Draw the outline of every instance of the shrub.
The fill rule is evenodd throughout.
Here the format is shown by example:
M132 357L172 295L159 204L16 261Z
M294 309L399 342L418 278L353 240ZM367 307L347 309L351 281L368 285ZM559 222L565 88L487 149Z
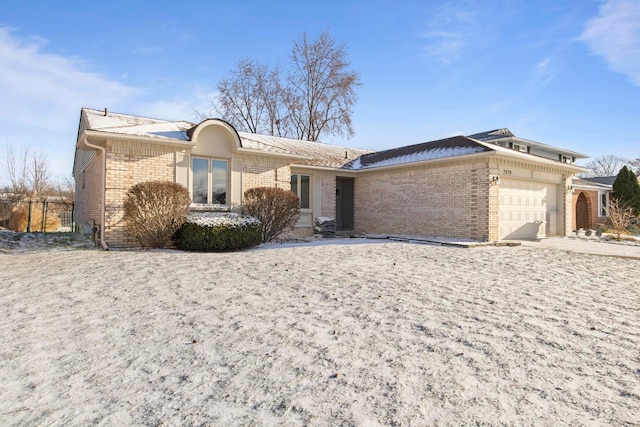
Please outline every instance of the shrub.
M263 242L269 242L285 231L292 229L298 219L300 211L300 205L298 197L292 192L280 188L270 187L260 187L247 190L244 194L244 209L245 213L259 219L262 224L262 238Z
M262 229L260 221L253 217L230 213L200 213L189 215L187 220L177 231L173 239L178 249L193 251L231 251L243 249L255 246L262 242Z
M27 228L29 212L29 208L28 203L20 203L12 211L8 220L8 228L18 232L25 232ZM30 231L35 232L42 231L42 203L32 203L31 224ZM53 212L46 212L45 231L49 231L52 232L57 231L61 224L59 217Z
M190 208L191 200L187 189L179 184L167 181L150 181L138 184L130 188L124 200L124 219L128 231L143 247L162 248L166 246L175 232L185 221Z
M607 213L612 225L613 230L617 237L618 242L621 240L621 235L625 233L630 225L631 225L634 218L633 212L633 208L626 206L618 200L613 197L609 202L609 206L607 210Z

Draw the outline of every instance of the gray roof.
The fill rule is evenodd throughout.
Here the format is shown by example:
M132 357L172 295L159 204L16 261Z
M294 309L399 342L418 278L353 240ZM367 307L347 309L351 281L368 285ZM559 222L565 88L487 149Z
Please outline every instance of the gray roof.
M238 132L242 148L261 152L292 156L295 160L295 164L353 170L358 170L412 163L493 151L515 157L530 159L537 156L527 153L522 153L494 144L492 140L503 138L515 138L507 128L475 134L470 136L459 136L375 152L370 150L347 147L244 132ZM81 130L136 136L176 143L190 143L190 137L196 124L186 121L170 121L110 112L99 110L83 108L81 112ZM543 146L545 144L531 142Z
M608 176L604 177L589 177L581 178L581 179L588 181L607 185L612 186L615 181L617 177L618 176Z
M494 151L484 144L463 136L457 136L449 138L401 147L362 155L357 159L345 165L345 169L364 169L423 161L454 157L464 155L490 151Z
M500 139L508 137L516 137L510 130L506 128L501 128L503 129L498 129L494 130L477 133L467 137L483 141L489 141L497 139Z
M297 159L295 163L300 164L335 168L339 168L361 155L372 151L370 150L332 145L319 142L311 142L279 137L242 132L238 132L242 147L262 152L306 157L308 159ZM105 115L105 110L99 110L83 108L82 112L87 124L87 130L145 137L162 140L190 141L191 130L198 125L185 121L170 121L109 112Z

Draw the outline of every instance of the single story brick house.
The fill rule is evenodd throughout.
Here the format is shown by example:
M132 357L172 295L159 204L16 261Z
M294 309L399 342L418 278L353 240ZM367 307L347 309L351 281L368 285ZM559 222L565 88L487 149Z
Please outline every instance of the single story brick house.
M182 121L167 121L85 108L81 110L73 171L76 182L76 220L86 229L98 229L103 246L125 247L137 244L128 234L122 218L123 199L130 186L148 180L170 180L184 185L191 193L194 210L241 211L243 194L247 189L260 186L276 186L294 191L301 199L301 215L294 232L298 236L312 236L314 218L321 216L335 218L339 229L372 234L380 233L447 237L491 241L510 239L532 239L569 233L573 226L572 177L586 170L573 164L576 159L588 157L582 154L517 137L506 128L375 152L368 150L240 132L223 120L207 119L198 124Z

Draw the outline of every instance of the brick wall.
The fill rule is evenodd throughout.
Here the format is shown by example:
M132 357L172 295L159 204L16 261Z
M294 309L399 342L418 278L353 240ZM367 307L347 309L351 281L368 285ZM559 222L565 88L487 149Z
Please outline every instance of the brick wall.
M321 198L322 202L320 208L319 214L315 216L323 216L335 219L336 217L336 177L333 172L329 173L325 172L314 176L321 180L321 192L322 190Z
M145 181L162 180L175 181L175 153L173 148L161 145L114 141L109 141L106 148L107 154L105 229L105 240L109 246L120 247L132 247L140 245L127 232L123 219L123 201L127 192L132 186Z
M78 231L82 231L85 224L91 227L95 224L101 227L102 188L103 164L102 154L98 153L89 163L84 170L79 172L75 177L76 189L74 218L77 225Z
M237 159L242 160L243 165L242 188L242 193L251 188L262 187L277 187L286 189L290 189L290 181L291 173L287 159L271 158L261 156L247 155L237 156Z
M588 219L590 223L589 226L592 229L597 229L599 225L607 223L608 219L599 217L598 205L599 199L598 201L599 196L598 191L576 190L572 196L572 217L570 222L571 226L571 231L577 229L576 216L578 199L581 193L584 195L588 210Z
M489 179L489 168L486 162L464 164L448 163L441 166L408 168L375 172L359 175L355 180L355 225L357 231L373 234L384 233L452 237L461 237L482 240L495 238L489 233L490 211L496 216L491 218L492 223L497 220L497 189L491 193Z

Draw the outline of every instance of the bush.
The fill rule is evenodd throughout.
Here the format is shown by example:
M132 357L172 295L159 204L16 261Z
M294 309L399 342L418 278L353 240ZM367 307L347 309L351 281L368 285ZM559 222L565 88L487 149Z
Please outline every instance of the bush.
M245 213L259 219L262 224L262 238L263 242L269 242L282 233L293 228L298 219L300 211L300 205L298 197L290 191L279 188L271 187L260 187L247 190L244 194L244 209Z
M231 213L201 213L189 215L187 220L177 231L173 239L177 248L183 250L207 252L212 251L231 251L243 249L255 246L262 242L262 227L260 222L257 218Z
M28 201L17 205L12 211L8 220L8 228L14 231L20 232L24 232L27 230L29 211ZM32 203L31 222L30 230L33 232L37 232L42 231L42 202ZM44 231L53 232L57 231L61 224L59 217L53 212L46 212L45 229Z
M185 221L190 208L191 200L188 190L182 185L167 181L150 181L138 184L130 188L124 200L124 219L128 231L143 247L162 248L166 246L175 232Z
M607 210L608 217L611 222L613 230L617 237L618 242L621 240L621 235L626 233L628 228L632 223L634 219L633 208L626 206L618 200L612 197L609 202L609 206Z

